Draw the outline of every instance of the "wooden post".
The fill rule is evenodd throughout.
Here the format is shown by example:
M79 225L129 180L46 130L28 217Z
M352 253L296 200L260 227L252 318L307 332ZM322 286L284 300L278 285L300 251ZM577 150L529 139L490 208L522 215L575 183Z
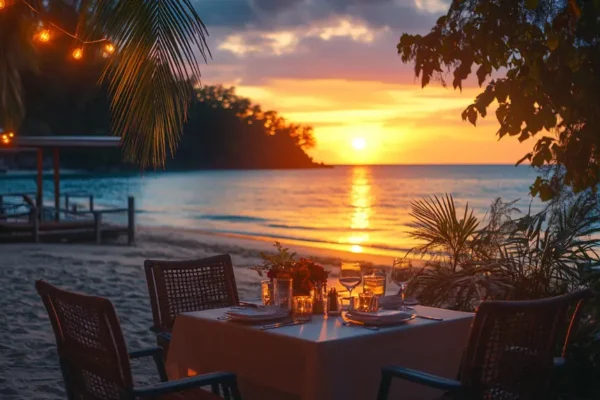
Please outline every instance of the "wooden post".
M54 147L53 150L53 167L54 187L55 221L59 222L60 218L60 211L59 213L60 207L60 158L59 147Z
M37 150L37 189L36 204L37 208L41 209L43 205L42 203L43 199L43 148L39 147Z
M33 231L32 233L34 242L39 244L39 228L40 220L38 217L39 209L36 207L32 207L31 210L31 215L32 227Z
M90 211L94 212L94 200L93 195L90 195L89 198L89 207Z
M135 201L134 197L130 196L129 198L128 196L128 242L130 245L134 243L135 239Z
M101 245L101 232L102 214L99 212L95 212L93 213L94 217L94 227L96 243Z

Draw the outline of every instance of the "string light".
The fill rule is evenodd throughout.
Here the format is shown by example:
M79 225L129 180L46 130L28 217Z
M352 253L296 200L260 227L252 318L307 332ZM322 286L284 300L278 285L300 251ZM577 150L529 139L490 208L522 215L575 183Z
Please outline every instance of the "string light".
M46 29L42 29L36 36L36 39L41 42L46 43L50 41L51 37L50 31Z
M83 48L79 47L79 48L74 49L72 53L72 57L76 60L81 60L83 57Z
M67 31L54 23L47 21L41 21L39 22L51 28L56 32L60 32L76 40L80 45L72 51L71 56L76 60L81 60L84 54L83 47L84 45L93 44L104 43L102 54L105 58L113 54L117 48L111 43L105 43L109 40L105 38L94 40L81 40L78 36ZM9 6L19 2L28 7L32 11L41 17L45 14L42 13L35 7L26 0L0 0L0 11L1 11ZM53 35L49 29L41 29L33 38L33 39L42 43L47 43L52 39Z

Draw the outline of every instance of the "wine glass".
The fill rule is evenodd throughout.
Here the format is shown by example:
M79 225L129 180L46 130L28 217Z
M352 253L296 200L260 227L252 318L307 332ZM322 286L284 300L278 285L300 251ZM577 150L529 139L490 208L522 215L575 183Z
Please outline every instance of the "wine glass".
M393 262L392 270L391 275L391 280L399 286L399 290L398 295L401 296L401 310L406 312L407 308L405 306L405 295L406 287L411 280L414 276L414 270L412 264L410 260L405 258L395 258Z
M339 282L349 291L350 303L352 306L352 292L355 287L359 285L362 281L362 275L361 268L359 263L343 262L341 268L339 278Z

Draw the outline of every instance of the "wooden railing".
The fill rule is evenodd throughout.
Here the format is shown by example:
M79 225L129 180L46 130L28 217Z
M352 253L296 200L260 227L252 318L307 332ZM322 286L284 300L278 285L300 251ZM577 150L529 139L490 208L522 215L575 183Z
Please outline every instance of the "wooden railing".
M127 208L112 208L102 209L94 208L94 199L92 195L77 193L72 193L65 195L65 208L45 207L47 206L38 207L34 204L25 200L26 193L11 194L0 194L0 221L17 221L28 219L22 222L22 226L30 226L33 242L39 243L42 224L48 220L54 220L57 225L57 231L62 223L63 227L71 223L90 222L89 231L93 225L93 232L96 243L102 243L103 232L107 229L113 232L120 232L127 233L128 243L132 244L135 240L135 201L134 197L128 197ZM127 213L127 227L122 227L104 224L105 216L109 214L118 214ZM69 198L89 198L89 210L69 209ZM7 203L3 201L7 197L20 197L24 200L19 203ZM18 211L19 208L25 208L25 211ZM58 218L61 214L65 218ZM46 227L47 230L52 230Z

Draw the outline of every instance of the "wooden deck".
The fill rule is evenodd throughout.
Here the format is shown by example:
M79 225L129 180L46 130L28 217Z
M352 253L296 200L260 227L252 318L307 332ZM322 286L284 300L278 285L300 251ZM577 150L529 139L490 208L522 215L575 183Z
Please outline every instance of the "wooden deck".
M133 244L135 240L135 203L133 198L129 196L127 208L115 209L94 209L92 197L85 195L89 198L91 207L87 210L59 209L48 207L38 208L27 200L27 196L23 196L24 202L10 205L15 212L8 213L9 208L0 201L0 243L29 242L94 242L99 244L105 241L117 239L121 236L126 236L129 244ZM118 224L106 221L109 214L127 214L127 224ZM17 197L21 195L11 193L11 197ZM65 201L67 208L69 203L69 196Z

